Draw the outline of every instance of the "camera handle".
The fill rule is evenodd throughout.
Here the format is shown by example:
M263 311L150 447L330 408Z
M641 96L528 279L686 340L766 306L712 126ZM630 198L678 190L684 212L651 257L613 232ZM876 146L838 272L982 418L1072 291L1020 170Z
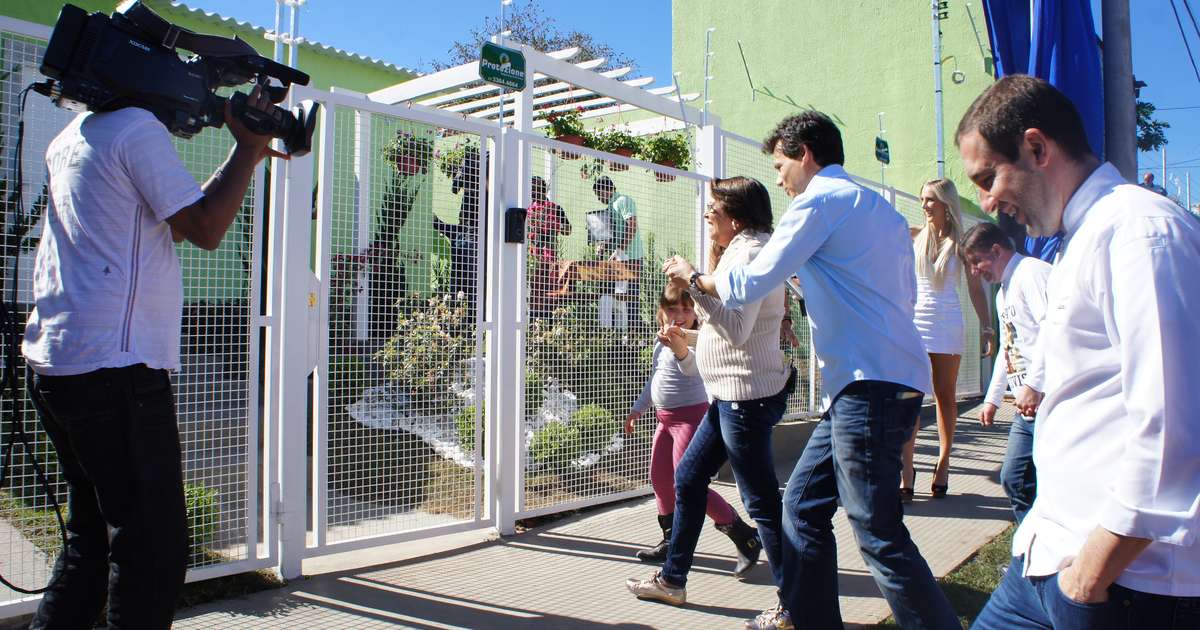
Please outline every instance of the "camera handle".
M285 110L275 105L271 105L269 110L262 110L248 105L248 95L241 92L236 92L228 99L233 113L250 131L260 135L270 135L278 138L282 132L286 130L289 113Z

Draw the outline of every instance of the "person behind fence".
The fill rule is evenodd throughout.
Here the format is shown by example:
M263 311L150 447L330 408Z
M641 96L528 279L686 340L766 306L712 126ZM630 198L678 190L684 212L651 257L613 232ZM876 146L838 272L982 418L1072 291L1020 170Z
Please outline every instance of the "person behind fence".
M532 202L528 210L527 229L528 254L532 262L532 270L528 281L529 291L529 311L536 315L544 314L547 308L548 293L552 293L552 287L558 264L559 237L571 235L571 225L562 207L548 198L548 185L542 177L534 176L531 183L531 192Z
M978 629L1071 628L1200 628L1200 390L1194 382L1200 363L1200 224L1170 200L1126 181L1112 164L1104 163L1093 153L1074 103L1052 85L1035 77L1010 74L986 89L964 113L955 135L967 176L978 186L984 210L1012 215L1036 237L1064 231L1062 250L1047 279L1046 315L1037 336L1045 394L1037 410L1034 460L1037 470L1037 498L1014 535L1010 568L974 623Z
M993 222L980 222L963 236L960 254L969 273L999 286L995 300L1000 323L1000 353L994 362L994 368L979 419L983 426L990 427L1002 402L1006 387L1019 397L1034 396L1042 388L1040 371L1032 366L1038 331L1046 310L1046 282L1051 266L1040 260L1018 254L1008 236ZM1033 457L1034 416L1019 412L1012 421L1000 478L1018 524L1024 519L1036 495L1036 481Z
M907 223L878 193L856 184L842 166L845 157L840 132L828 115L808 110L783 119L764 140L763 151L773 156L779 184L793 200L767 244L751 262L700 275L683 263L666 267L672 278L689 278L705 295L729 308L747 308L780 290L793 273L800 279L811 329L811 341L821 364L824 412L787 483L784 501L780 604L746 623L748 628L792 629L794 613L805 628L842 627L838 595L837 554L832 522L839 502L845 509L860 550L899 625L906 628L960 628L957 618L903 523L899 487L902 449L915 427L924 392L931 392L930 365L913 321L916 292L915 260Z
M49 145L46 155L50 196L45 229L37 250L33 281L33 308L26 324L23 343L29 396L55 449L68 496L66 546L55 562L50 585L39 605L30 628L91 628L107 602L107 628L169 628L188 562L189 541L182 472L181 449L169 371L179 370L183 297L182 275L174 242L185 239L203 249L215 250L240 210L255 167L267 154L283 157L268 148L269 137L254 135L232 115L227 103L224 116L236 145L202 188L184 166L164 125L149 111L135 107L78 115ZM267 111L270 101L257 85L248 96L250 105Z
M651 373L640 395L627 416L624 427L626 434L632 433L636 421L654 404L657 421L651 448L650 477L658 513L658 522L663 534L662 540L653 547L636 552L636 557L643 562L661 562L665 560L673 524L675 501L675 471L709 406L708 396L696 362L696 355L688 345L689 331L697 331L699 327L693 300L686 290L674 285L667 285L660 297L658 315L660 328L653 351ZM720 494L709 488L707 494L706 513L714 522L715 528L733 540L737 554L734 576L741 578L757 561L762 548L756 530L744 522Z
M914 322L931 363L936 413L939 453L930 484L932 498L945 498L949 487L950 457L958 414L956 401L958 374L964 348L964 322L957 289L962 273L958 257L958 247L962 240L963 225L958 192L954 183L946 179L935 179L925 183L921 190L921 201L925 217L925 226L914 230L913 246L916 260L917 280L917 299L914 312ZM968 293L980 325L980 341L984 357L992 354L995 338L986 296L978 277L967 275ZM902 457L904 467L901 476L901 499L906 502L912 502L916 480L913 458L919 426L919 417L918 426L905 446Z
M686 583L705 515L711 479L728 460L746 509L754 521L776 585L780 580L780 532L781 500L772 455L772 430L782 417L795 377L780 347L780 327L784 312L784 287L778 287L762 299L731 309L714 297L697 292L685 276L674 275L673 286L689 289L703 324L698 336L696 362L712 402L675 471L675 506L667 554L661 570L645 579L627 579L627 588L638 597L679 605L686 602ZM745 176L714 180L710 188L711 199L706 216L710 239L721 248L708 261L712 269L723 271L742 266L753 260L769 237L772 221L769 193L762 184ZM666 264L691 267L687 261L676 256ZM683 334L677 325L665 331L672 337Z
M611 239L605 242L600 254L609 260L621 262L634 276L633 280L606 283L607 289L599 298L599 320L601 325L608 328L628 329L630 316L637 318L639 306L638 296L643 254L641 237L639 231L636 205L633 199L625 194L617 192L615 185L609 177L601 176L593 183L593 191L599 201L605 204L606 222L611 232Z
M478 150L467 150L464 155L462 163L455 172L451 182L451 194L462 193L457 224L446 223L434 214L432 220L434 229L447 239L450 249L450 264L446 292L452 295L462 294L468 302L475 301L477 279L485 274L486 255L480 258L479 245L481 239L480 228L480 208L487 205L486 182L481 196L480 178L487 170L486 156L481 168Z

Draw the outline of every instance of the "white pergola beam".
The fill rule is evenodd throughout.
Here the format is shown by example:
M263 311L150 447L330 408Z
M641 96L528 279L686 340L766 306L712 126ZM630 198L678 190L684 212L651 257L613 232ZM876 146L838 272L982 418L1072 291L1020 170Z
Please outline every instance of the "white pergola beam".
M465 112L478 117L490 117L496 115L499 110L499 97L497 96L444 108L445 111L457 112ZM573 89L569 90L558 90L551 94L541 96L534 99L533 104L535 112L540 111L549 104L578 99L595 95L591 90ZM639 87L653 82L653 77L642 77L623 82L634 87ZM578 105L578 101L571 104Z
M590 72L578 69L574 65L555 59L528 46L520 45L526 59L527 67L531 67L536 71L600 94L612 96L616 100L636 106L642 109L673 118L682 118L686 122L698 125L702 118L701 112L693 107L685 105L681 107L668 100L641 89L625 85L618 81Z
M419 99L451 89L479 81L478 60L422 76L405 82L369 93L367 97L381 103L392 104ZM540 53L544 58L553 60L557 63L570 64L563 60L575 56L580 51L577 46L550 53ZM521 45L521 49L528 49L528 46Z
M497 91L497 87L490 84L483 84L478 86L440 95L419 102L423 105L436 107L444 103L480 96ZM602 57L595 59L589 60L574 64L578 67L589 70L599 67L607 60ZM539 81L555 80L551 77L535 73L533 80L535 84ZM566 85L559 82L546 84L547 85ZM535 88L536 91L543 88Z

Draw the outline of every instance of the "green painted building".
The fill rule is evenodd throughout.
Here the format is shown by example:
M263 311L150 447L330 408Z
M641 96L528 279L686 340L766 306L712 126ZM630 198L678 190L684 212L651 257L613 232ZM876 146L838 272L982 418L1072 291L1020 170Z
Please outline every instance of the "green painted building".
M847 170L857 175L878 181L882 174L874 153L881 111L891 160L883 175L887 184L916 195L923 182L937 176L931 4L925 0L856 0L756 0L752 3L717 0L673 0L673 64L685 92L703 92L706 30L713 26L708 86L711 112L720 116L723 128L754 139L762 138L781 117L809 107L828 113L840 124L845 145ZM941 21L946 174L958 184L966 208L977 213L976 197L963 169L952 137L959 118L976 96L993 82L991 53L981 7L978 1L949 0L946 19Z

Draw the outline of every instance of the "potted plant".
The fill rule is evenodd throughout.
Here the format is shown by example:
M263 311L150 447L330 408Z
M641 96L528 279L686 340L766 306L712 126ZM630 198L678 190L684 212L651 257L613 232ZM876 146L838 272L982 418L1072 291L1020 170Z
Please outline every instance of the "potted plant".
M595 136L594 148L626 157L631 157L640 150L642 143L641 139L620 128L614 128L610 130L598 132ZM620 162L610 161L609 168L614 171L623 171L628 170L628 165Z
M428 162L433 156L433 139L427 135L399 129L394 139L384 147L384 157L395 166L398 173L405 176L409 176L427 173Z
M467 153L478 153L478 146L474 143L467 141L462 141L446 151L438 150L434 152L434 159L436 160L439 171L449 179L453 179L456 173L461 166Z
M563 112L550 112L545 118L548 123L547 135L562 142L583 146L587 146L588 133L583 125L582 116L582 108L577 108ZM566 159L577 159L580 155L563 151L562 156Z
M688 137L682 133L662 133L643 140L639 157L647 161L674 168L687 169L690 165L690 154ZM661 182L671 181L675 179L674 175L655 171L656 179Z

